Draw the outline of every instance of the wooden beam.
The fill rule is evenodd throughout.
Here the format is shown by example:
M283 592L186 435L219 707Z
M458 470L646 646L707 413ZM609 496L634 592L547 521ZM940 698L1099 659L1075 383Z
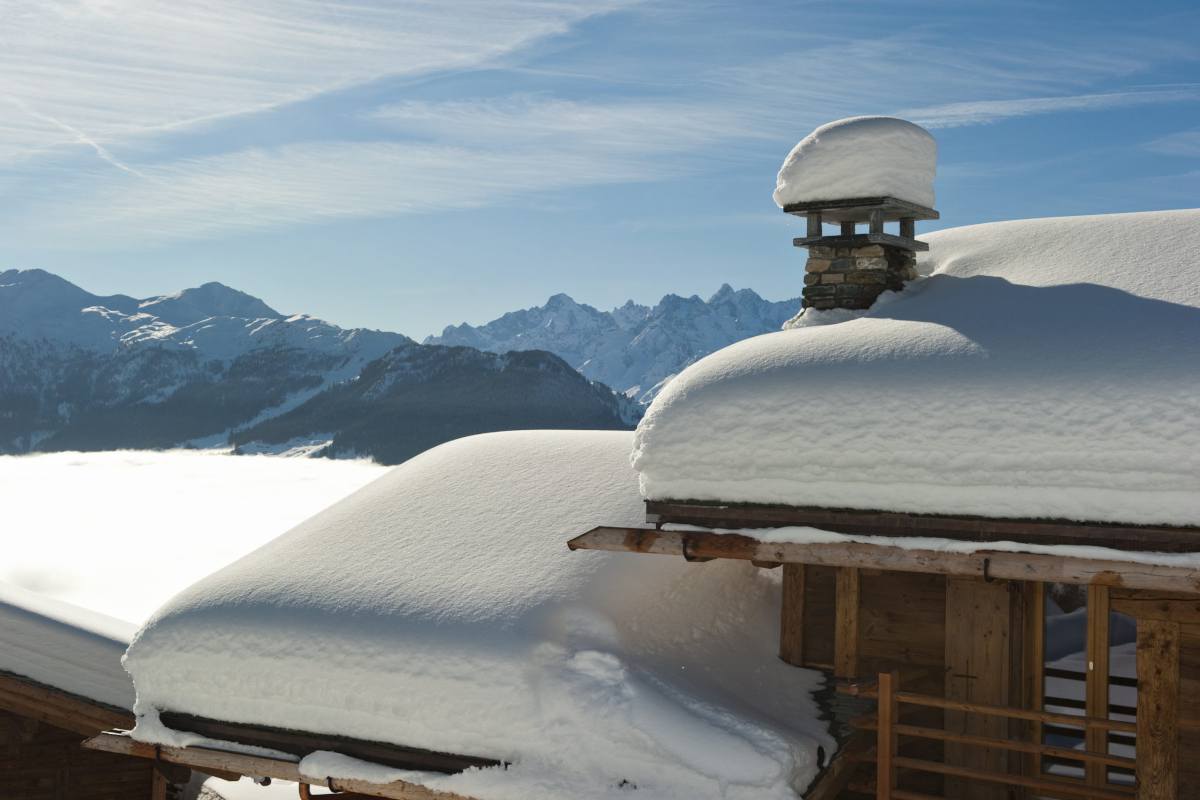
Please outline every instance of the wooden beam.
M300 783L314 783L312 777L301 775L297 762L274 758L195 747L158 746L132 740L127 734L103 733L84 741L83 746L89 749L181 765L203 772L217 771L245 776L266 777ZM461 795L432 790L418 784L402 781L380 784L360 780L335 778L318 782L334 790L394 800L471 800Z
M1200 598L1193 596L1164 596L1152 593L1144 593L1140 596L1114 596L1111 600L1111 610L1139 619L1170 621L1183 624L1200 625Z
M840 235L844 237L854 236L856 232L856 223L852 221L844 221L840 223Z
M977 577L1106 586L1200 594L1200 570L1188 567L1143 564L1089 558L983 550L972 553L955 553L855 542L815 543L811 544L764 542L747 535L600 526L569 541L568 548L683 556L684 546L692 556L877 569Z
M1179 623L1156 620L1137 620L1137 666L1138 684L1136 781L1138 800L1176 800L1178 785L1178 711L1180 684L1180 627Z
M1109 675L1110 671L1109 634L1110 603L1108 586L1089 586L1087 598L1087 633L1086 640L1087 670L1085 704L1085 714L1090 717L1107 718L1109 714ZM1090 728L1085 735L1086 749L1093 752L1108 752L1108 732ZM1107 784L1107 766L1089 761L1086 766L1086 782L1092 786L1103 786Z
M783 567L779 657L785 662L795 666L802 666L804 662L803 641L805 609L805 566L801 564L789 564Z
M362 740L339 736L225 722L176 712L164 711L159 716L165 726L174 730L199 734L208 738L267 748L302 757L314 751L327 750L399 769L455 773L471 768L482 768L502 765L498 759L433 751L417 748Z
M66 730L90 736L105 730L133 728L134 722L133 712L118 709L16 675L0 674L0 708Z
M859 633L861 580L858 569L851 567L838 568L836 579L835 622L834 647L834 675L840 678L857 678L859 665Z
M831 532L898 537L926 537L978 542L1013 541L1036 544L1102 546L1114 549L1150 552L1200 552L1200 527L1146 526L1047 520L978 517L812 507L749 504L733 505L663 501L646 501L647 520L656 524L675 523L727 529L773 528L790 526L813 527Z

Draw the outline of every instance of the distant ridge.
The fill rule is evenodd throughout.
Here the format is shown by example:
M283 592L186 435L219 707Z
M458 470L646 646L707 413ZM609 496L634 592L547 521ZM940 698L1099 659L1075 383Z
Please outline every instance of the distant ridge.
M668 379L699 358L741 339L775 330L799 311L800 298L775 302L765 300L750 289L735 290L726 283L706 301L697 296L666 295L654 307L629 302L610 311L600 311L589 305L578 303L566 294L554 294L544 305L508 313L478 328L465 323L445 328L440 336L427 337L424 343L467 346L498 353L535 348L555 353L590 379L600 381L644 405L649 403Z

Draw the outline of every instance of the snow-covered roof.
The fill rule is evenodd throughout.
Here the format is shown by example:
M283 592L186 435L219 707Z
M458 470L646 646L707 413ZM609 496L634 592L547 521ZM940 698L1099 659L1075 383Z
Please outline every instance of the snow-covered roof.
M892 117L864 116L844 119L822 125L799 142L788 155L778 174L774 200L781 207L802 202L888 196L931 208L935 205L933 182L936 169L937 143L926 130L910 122Z
M121 658L135 630L133 626L112 618L36 594L6 583L0 583L0 672L12 674L117 708L131 709L134 701L133 685L121 664Z
M635 526L644 515L629 455L632 433L554 431L489 434L450 442L420 455L263 547L173 598L139 632L125 661L138 690L139 739L187 742L158 723L158 710L170 710L238 723L289 728L511 761L513 766L433 779L430 785L487 800L610 797L615 787L636 784L639 798L788 797L815 772L815 744L826 740L810 694L819 677L785 665L776 656L780 578L744 563L725 562L694 571L680 559L630 559L618 554L570 554L565 543L597 522Z
M798 328L746 339L686 368L654 401L636 433L635 462L645 498L739 502L1024 518L1037 517L1147 524L1200 525L1200 209L991 223L932 233L921 277L900 293L886 294L867 312L806 312Z

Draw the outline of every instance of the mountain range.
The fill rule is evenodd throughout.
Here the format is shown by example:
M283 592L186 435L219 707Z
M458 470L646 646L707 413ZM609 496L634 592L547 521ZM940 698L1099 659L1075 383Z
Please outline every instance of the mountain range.
M459 345L498 353L539 348L556 354L591 379L603 383L644 405L649 403L669 378L699 358L744 338L777 330L799 310L800 299L769 302L750 289L735 290L726 283L706 301L697 296L667 295L654 307L629 302L611 311L600 311L562 294L553 295L544 306L511 312L478 328L467 324L446 327L441 335L428 337L425 344Z
M399 333L337 326L310 316L280 314L260 299L218 283L149 298L94 295L54 274L37 269L0 271L0 453L60 450L234 446L238 452L370 457L395 464L445 440L480 432L520 428L629 428L638 421L641 406L669 376L702 355L739 338L777 328L799 303L768 303L749 291L724 287L710 300L669 296L652 308L631 303L606 313L556 294L545 306L511 313L478 328L463 324L421 344ZM601 374L621 390L614 393Z

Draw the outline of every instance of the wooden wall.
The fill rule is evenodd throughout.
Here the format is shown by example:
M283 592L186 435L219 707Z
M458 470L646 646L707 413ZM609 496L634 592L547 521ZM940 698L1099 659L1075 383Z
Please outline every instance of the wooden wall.
M80 744L84 737L79 734L6 711L0 711L0 795L6 800L152 800L154 770L152 762L82 749Z

